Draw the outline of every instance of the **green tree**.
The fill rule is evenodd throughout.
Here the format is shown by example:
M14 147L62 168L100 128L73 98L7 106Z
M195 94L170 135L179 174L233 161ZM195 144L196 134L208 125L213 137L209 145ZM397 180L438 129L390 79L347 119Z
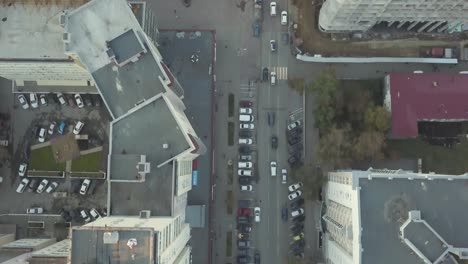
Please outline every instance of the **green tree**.
M353 159L358 160L372 160L381 159L385 156L383 152L385 145L385 137L382 132L374 131L363 131L355 140L353 146Z
M325 182L325 178L322 173L321 169L302 166L296 169L292 170L291 176L295 182L303 182L304 188L302 189L304 198L309 200L313 200L317 199L320 188Z
M390 115L389 113L384 107L380 106L370 106L366 111L364 117L364 123L366 128L371 131L386 132L390 127Z
M318 159L320 163L327 164L335 168L344 167L350 164L351 160L352 141L351 136L350 130L350 126L348 124L343 128L336 128L335 126L329 129L326 134L322 135L320 139L319 144L317 151Z

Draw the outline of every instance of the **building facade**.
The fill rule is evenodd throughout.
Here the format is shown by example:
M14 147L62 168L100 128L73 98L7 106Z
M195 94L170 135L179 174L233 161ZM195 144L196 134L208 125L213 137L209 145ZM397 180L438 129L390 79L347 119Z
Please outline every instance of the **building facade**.
M320 30L331 33L338 32L367 31L380 22L387 22L389 27L394 24L399 28L403 27L411 31L418 23L417 32L435 32L452 31L468 22L468 2L461 0L359 0L326 0L321 8L319 16L319 26Z

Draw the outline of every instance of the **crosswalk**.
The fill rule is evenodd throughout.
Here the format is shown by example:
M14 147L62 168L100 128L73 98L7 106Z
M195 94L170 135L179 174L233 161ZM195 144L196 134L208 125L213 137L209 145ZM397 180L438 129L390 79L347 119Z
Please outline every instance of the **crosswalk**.
M247 98L251 98L255 96L257 88L256 89L256 85L253 85L252 83L250 84L241 84L240 86L240 90L241 96Z
M287 80L288 78L288 67L270 67L270 71L272 72L276 72L277 78L279 80Z

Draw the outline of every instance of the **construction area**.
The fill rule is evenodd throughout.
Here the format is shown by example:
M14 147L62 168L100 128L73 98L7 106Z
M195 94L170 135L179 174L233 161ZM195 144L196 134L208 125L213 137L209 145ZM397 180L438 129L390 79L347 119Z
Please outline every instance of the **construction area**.
M405 29L400 30L397 23L389 23L383 22L375 26L370 30L366 32L342 33L325 33L320 30L318 24L320 10L322 6L322 1L314 0L291 0L298 18L297 27L295 34L295 43L297 47L297 52L313 55L319 55L325 57L425 57L435 57L456 58L465 60L468 53L465 48L468 44L468 34L463 32L447 34L449 33L440 34L417 32L424 25L416 27L409 31ZM433 48L451 50L446 54L440 54L439 51L433 53Z

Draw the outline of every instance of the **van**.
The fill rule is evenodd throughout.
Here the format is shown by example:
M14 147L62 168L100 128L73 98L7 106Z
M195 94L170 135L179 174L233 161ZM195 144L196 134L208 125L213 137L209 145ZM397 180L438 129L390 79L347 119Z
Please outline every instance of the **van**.
M275 85L276 83L276 73L272 71L271 74L270 78L271 84L271 85Z
M239 121L244 122L252 122L254 121L254 117L253 115L245 114L240 114L239 117Z
M272 16L276 16L277 12L277 6L276 2L271 2L270 5L270 15Z
M252 162L238 162L238 167L239 169L246 168L252 168L253 165Z
M271 172L271 176L274 177L276 176L277 170L277 165L276 161L271 161L270 166Z

